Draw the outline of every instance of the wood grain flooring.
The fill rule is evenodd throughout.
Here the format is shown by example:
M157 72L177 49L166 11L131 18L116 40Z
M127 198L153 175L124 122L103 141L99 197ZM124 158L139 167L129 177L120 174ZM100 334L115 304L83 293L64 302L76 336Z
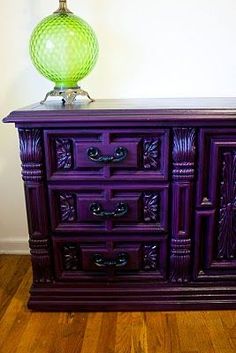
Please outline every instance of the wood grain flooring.
M95 313L35 313L29 311L26 306L31 279L30 257L26 256L18 256L0 255L0 353L7 353L140 353L236 353L236 311L159 312Z

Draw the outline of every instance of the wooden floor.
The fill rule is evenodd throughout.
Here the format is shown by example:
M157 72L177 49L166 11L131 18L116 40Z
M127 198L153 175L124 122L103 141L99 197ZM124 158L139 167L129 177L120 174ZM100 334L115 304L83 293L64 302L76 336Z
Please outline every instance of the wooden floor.
M28 256L14 256L0 255L0 353L60 353L64 352L73 353L162 353L170 352L187 353L236 353L236 311L169 312L111 313L34 313L27 310L26 305L28 293L31 283L31 275L30 260Z

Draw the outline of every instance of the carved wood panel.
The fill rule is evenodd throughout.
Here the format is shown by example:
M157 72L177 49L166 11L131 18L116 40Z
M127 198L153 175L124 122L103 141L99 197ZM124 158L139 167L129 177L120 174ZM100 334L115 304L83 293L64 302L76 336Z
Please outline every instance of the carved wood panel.
M76 196L74 193L64 192L63 194L63 192L59 194L60 211L61 221L64 222L72 222L76 220L76 207L75 200Z
M43 168L42 139L41 134L42 134L40 129L18 129L19 136L20 148L20 156L22 164L22 177L24 181L41 181L43 178Z
M143 195L143 208L144 218L144 222L151 223L149 222L157 223L159 223L158 222L160 218L160 211L159 207L160 201L160 196L158 193L154 193L150 192L151 193L144 192Z
M67 170L72 168L73 149L72 148L73 142L71 139L67 138L55 138L55 148L54 146L56 153L56 166L58 170Z
M158 170L160 167L161 158L160 151L160 140L157 138L147 138L143 139L143 149L142 153L143 157L143 165L144 169L149 169Z
M230 260L231 259L236 259L236 149L231 151L223 153L223 160L222 177L220 193L220 197L219 220L218 249L217 254L218 258Z
M153 244L149 245L144 245L144 249L143 266L144 270L148 271L151 270L156 270L158 266L159 259L158 258L159 254L158 253L158 244Z
M63 267L65 271L74 271L79 270L80 266L80 258L77 244L70 244L68 243L63 246L62 256L63 260Z
M229 279L236 279L236 258L219 258L219 214L217 210L213 209L214 210L209 209L205 210L197 210L195 218L195 236L194 247L193 276L194 280L201 281L207 281L211 280L216 281L223 281Z
M236 148L236 129L210 129L200 129L199 138L199 159L197 189L197 207L210 208L217 208L217 198L219 190L219 185L221 178L222 162L223 154L226 152Z
M216 280L225 280L229 274L236 275L236 215L235 211L236 201L236 138L232 136L232 130L205 129L201 131L200 142L203 144L199 147L206 149L205 156L200 158L200 163L199 172L203 173L204 179L199 175L198 192L198 196L199 208L196 212L195 247L194 274L194 278L198 280L208 280L212 278ZM210 163L206 169L206 162Z

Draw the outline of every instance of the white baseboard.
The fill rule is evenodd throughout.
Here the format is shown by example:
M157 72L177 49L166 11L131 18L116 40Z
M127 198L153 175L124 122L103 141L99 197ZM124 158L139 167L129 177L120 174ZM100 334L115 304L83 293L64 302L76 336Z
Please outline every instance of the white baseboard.
M7 239L4 239L0 238L0 254L23 254L21 255L29 254L29 248L28 241L26 240L18 240L20 239L15 240L11 239L12 240Z

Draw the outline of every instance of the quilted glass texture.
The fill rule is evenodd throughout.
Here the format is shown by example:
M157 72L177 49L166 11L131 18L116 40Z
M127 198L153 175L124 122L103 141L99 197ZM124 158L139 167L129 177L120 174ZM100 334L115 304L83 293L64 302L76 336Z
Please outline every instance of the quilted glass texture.
M92 28L82 19L72 14L64 13L56 13L45 18L37 25L32 34L30 41L30 52L31 58L35 66L42 75L54 82L57 88L71 88L77 86L77 82L86 76L93 68L97 60L99 47L96 36Z

